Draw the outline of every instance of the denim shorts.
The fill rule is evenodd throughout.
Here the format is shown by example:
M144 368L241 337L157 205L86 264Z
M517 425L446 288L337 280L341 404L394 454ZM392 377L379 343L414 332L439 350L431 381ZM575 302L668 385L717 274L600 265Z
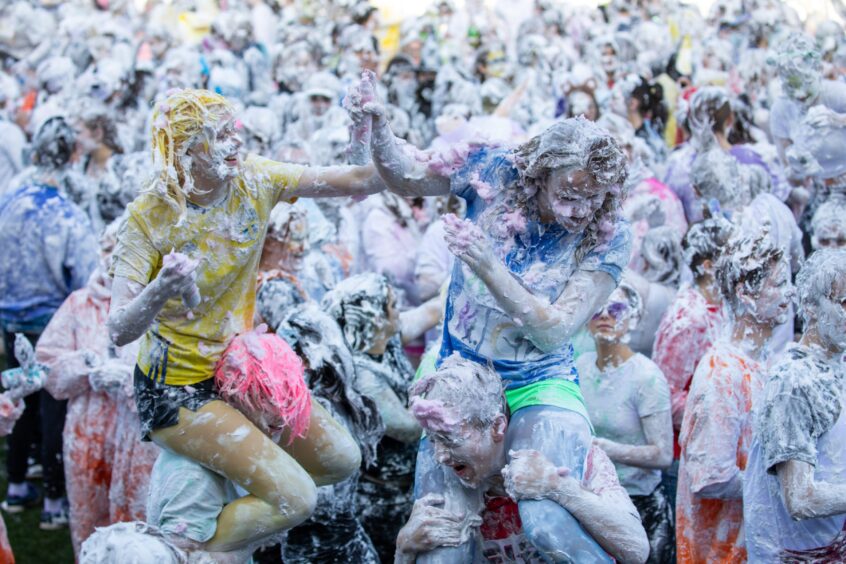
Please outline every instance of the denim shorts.
M208 403L220 399L215 388L213 377L194 384L183 386L176 386L158 383L146 377L137 364L134 373L134 385L135 399L141 427L141 437L143 441L150 441L150 433L158 429L174 426L179 423L179 408L184 407L191 411L196 411Z

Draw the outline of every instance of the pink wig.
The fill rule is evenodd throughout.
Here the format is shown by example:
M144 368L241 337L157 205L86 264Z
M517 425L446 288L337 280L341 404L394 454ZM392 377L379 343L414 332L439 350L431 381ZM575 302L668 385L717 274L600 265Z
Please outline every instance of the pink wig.
M291 431L289 444L297 437L303 438L308 430L311 407L310 392L303 378L304 370L302 362L286 342L274 334L265 332L267 327L262 325L255 330L235 337L226 349L215 370L215 381L221 398L241 411L251 419L267 422L272 425L280 424Z

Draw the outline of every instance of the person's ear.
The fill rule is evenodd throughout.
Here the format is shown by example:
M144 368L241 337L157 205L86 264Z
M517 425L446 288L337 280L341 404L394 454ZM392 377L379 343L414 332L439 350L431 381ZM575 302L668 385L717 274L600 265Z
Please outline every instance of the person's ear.
M491 431L492 437L495 443L504 442L507 428L507 420L504 414L500 414L494 421L491 427Z

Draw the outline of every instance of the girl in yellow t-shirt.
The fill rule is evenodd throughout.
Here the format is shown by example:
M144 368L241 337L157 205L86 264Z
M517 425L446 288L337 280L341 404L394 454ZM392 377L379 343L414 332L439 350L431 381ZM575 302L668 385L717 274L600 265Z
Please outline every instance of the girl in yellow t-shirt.
M253 155L240 158L241 141L235 129L234 109L225 98L205 90L182 90L171 93L154 110L152 132L155 179L129 207L129 216L115 252L113 295L109 320L110 335L117 346L142 339L135 375L136 397L144 438L226 476L250 493L223 508L213 538L204 539L204 550L227 551L239 549L306 520L315 508L317 485L337 482L352 474L360 464L360 453L354 439L317 403L312 401L308 430L300 437L284 432L283 448L231 406L219 399L213 383L215 366L232 338L251 329L255 303L255 280L270 211L278 201L292 201L299 197L356 196L379 192L384 186L372 166L311 168L275 162Z

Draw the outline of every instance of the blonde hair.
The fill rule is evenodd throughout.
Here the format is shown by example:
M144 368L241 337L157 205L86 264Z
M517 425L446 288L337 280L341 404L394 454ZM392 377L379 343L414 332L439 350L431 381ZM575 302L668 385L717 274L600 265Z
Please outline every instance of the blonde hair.
M213 137L214 127L222 121L226 116L234 114L234 108L226 98L211 91L199 89L181 89L169 93L165 99L156 104L152 118L152 152L155 174L153 182L145 191L157 192L164 200L176 208L181 216L186 208L186 196L193 191L193 181L190 170L191 159L186 152L199 141L208 144L209 139Z

